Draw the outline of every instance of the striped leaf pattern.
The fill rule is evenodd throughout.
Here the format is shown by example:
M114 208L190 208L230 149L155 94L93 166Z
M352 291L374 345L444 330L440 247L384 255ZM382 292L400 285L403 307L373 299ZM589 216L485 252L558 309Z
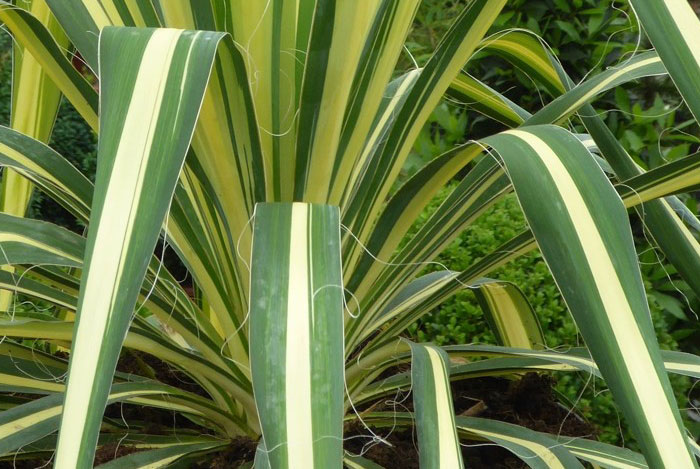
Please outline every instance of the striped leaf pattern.
M554 439L547 435L540 434L531 430L508 423L471 417L456 417L457 430L489 440L508 449L525 462L531 469L565 469L574 468L581 469L585 467L566 448Z
M458 381L486 376L496 376L515 373L524 373L534 371L564 372L579 371L602 378L600 372L587 349L576 348L563 352L555 352L507 347L483 345L444 346L443 349L451 359L450 380ZM362 391L354 395L354 403L359 404L371 402L381 397L392 395L398 390L409 391L411 386L411 375L406 372L401 372L365 386ZM697 356L678 352L662 351L664 366L667 372L698 378L700 374L700 361ZM378 375L392 366L410 361L412 355L400 347L396 346L389 349L391 353L383 353L385 361L376 363L374 373ZM353 367L348 372L348 378L354 378ZM476 357L496 357L477 360ZM374 357L368 356L369 362ZM365 365L361 360L360 365Z
M368 0L361 7L349 0L32 0L19 7L0 0L0 18L25 55L16 71L12 129L0 127L0 159L7 203L22 208L0 214L0 290L51 303L51 309L0 308L0 390L23 395L0 397L0 459L56 453L56 468L90 468L95 448L126 440L142 451L115 460L101 467L183 467L243 436L258 439L256 457L242 467L379 467L367 458L343 454L343 425L358 422L351 408L364 403L363 422L377 428L417 426L421 466L463 468L458 437L481 439L507 448L532 467L582 467L576 458L604 467L696 467L665 373L700 377L699 357L657 349L624 209L638 210L653 238L691 287L699 292L700 249L694 232L700 224L674 195L700 188L697 154L646 172L627 154L589 104L605 91L633 80L668 73L697 117L697 23L682 0L631 1L657 51L638 54L575 85L540 38L522 29L489 33L505 1L471 0L466 5L423 68L395 70L420 1ZM593 442L564 440L503 423L454 416L449 381L530 371L582 371L606 379L645 455ZM498 267L539 246L589 347L562 353L547 350L533 310L515 285L485 278ZM450 149L398 186L401 170L419 131L445 94L512 130ZM460 272L443 269L423 275L424 269L482 213L515 188L530 227ZM473 289L501 345L437 346L413 344L399 338L408 327L464 287ZM46 144L61 93L99 135L99 163L96 185ZM531 114L470 73L469 59L476 55L494 55L533 78L554 99ZM119 401L178 412L217 436L157 436L102 416L106 403ZM202 392L193 394L138 376L113 372L121 348L155 357L187 375ZM32 184L89 226L86 237L20 215ZM160 235L191 273L193 288L188 292L153 251ZM412 390L416 415L374 412L369 407L396 390ZM418 230L414 224L439 191L459 175L451 193ZM45 350L71 349L70 362L21 344L22 340L40 341ZM73 63L82 59L99 82L95 89ZM584 123L587 133L573 135L557 126ZM390 368L410 361L412 371L389 373Z
M405 103L398 112L396 118L397 125L393 126L386 138L378 148L372 164L358 181L355 196L347 201L347 206L343 214L343 223L359 236L359 240L367 240L374 219L378 214L389 191L392 183L396 178L415 138L432 110L466 61L476 48L479 41L504 5L503 1L484 1L478 0L469 4L457 19L440 44L431 59L421 71L416 83L411 89ZM360 253L356 251L347 261L352 266ZM347 275L352 273L352 267L344 269Z
M158 448L139 452L118 458L106 463L96 466L96 468L103 469L117 469L127 467L137 469L151 469L164 468L168 467L188 454L195 453L201 454L205 452L225 446L224 442L212 441L208 442L176 444L162 448Z
M339 210L331 206L297 203L258 204L255 211L251 278L251 308L250 312L251 358L254 391L261 421L262 435L272 467L304 467L315 468L338 467L342 459L342 425L344 386L343 379L343 297L341 273Z
M455 423L455 419L449 382L449 360L442 350L434 346L411 343L412 359L411 372L419 449L421 467L431 469L463 468L464 466Z
M14 43L12 56L13 68L10 124L12 128L45 143L49 140L53 127L61 97L60 92L53 81L49 79L41 65L28 50L19 43ZM0 211L13 215L24 216L32 194L32 183L20 173L8 168L4 172L0 185ZM16 7L0 4L0 10L16 9L27 15L40 18L38 22L41 28L45 27L58 35L63 46L67 46L67 40L53 17L44 0L35 0ZM11 300L11 293L3 290L0 294L0 309L7 309ZM14 268L6 266L2 270L12 272ZM24 8L29 9L31 13L25 12ZM10 17L14 16L11 12Z
M696 120L700 120L700 84L697 79L700 69L700 44L697 39L700 29L700 21L688 2L684 0L651 0L645 1L631 0L630 3L638 15L646 33L668 70L670 75Z
M61 35L58 24L48 25L40 19L47 18L45 11L36 11L42 9L41 4L50 3L45 0L33 0L32 5L38 5L29 11L21 8L16 8L6 1L0 1L0 18L16 39L31 55L34 61L39 65L42 72L66 97L91 127L96 130L98 122L98 95L85 78L72 65L62 50L68 45ZM50 113L52 123L57 109L53 109ZM38 17L33 13L43 13ZM17 129L26 133L26 129ZM45 142L39 135L35 136ZM35 70L31 73L36 74Z
M54 432L58 427L63 409L62 400L62 394L54 394L7 410L0 415L0 455L6 453ZM125 383L123 384L115 384L109 394L106 402L110 403L117 402L132 398L161 394L163 392L150 384L136 383Z
M557 119L559 110L573 109L582 104L580 118L619 179L633 178L643 172L621 146L589 103L584 103L580 98L587 95L591 97L614 81L644 76L648 72L655 74L661 72L660 65L651 60L653 54L641 54L590 79L572 89L573 83L540 40L531 33L523 31L509 31L498 38L506 43L504 47L490 48L490 50L528 73L543 85L557 99L530 119L528 123L550 123L542 115ZM643 217L650 236L696 292L700 292L700 286L696 273L700 266L700 246L695 238L689 234L677 216L659 201L649 201L638 213ZM672 3L683 10L683 0ZM691 14L685 21L693 22L694 18ZM567 90L566 97L558 95Z
M651 323L629 227L621 226L618 221L625 215L616 193L580 142L566 131L555 127L532 127L526 130L509 131L485 140L503 158L526 217L533 231L544 256L580 329L609 385L643 446L647 460L662 467L696 467L684 439L679 416L667 377L661 366L660 355ZM548 211L539 210L539 202L543 196L560 202ZM662 434L653 430L662 420L667 431ZM547 229L553 222L557 223L558 230Z
M86 0L46 0L51 10L65 30L71 41L76 47L86 62L94 71L98 71L98 39L103 28L109 26L157 27L160 23L154 7L150 1L136 0Z
M86 251L86 265L81 286L65 403L56 459L56 467L87 467L91 464L101 416L119 350L136 302L138 289L148 265L148 254L153 251L189 144L220 35L164 29L107 29L102 33L100 42L101 112L99 154L101 159ZM179 89L179 99L174 101L163 98ZM169 138L159 129L164 127L179 138ZM128 67L139 56L140 68ZM142 220L137 227L134 220Z
M82 265L84 246L84 238L64 228L48 223L0 213L0 265L27 264L44 264L77 267Z
M45 144L22 133L6 127L0 126L0 165L12 169L19 174L35 183L41 190L49 195L82 221L88 221L93 189L90 181L68 161Z
M544 348L545 340L536 315L524 294L515 284L508 282L501 282L489 279L476 283L475 295L498 342L503 345L526 348Z

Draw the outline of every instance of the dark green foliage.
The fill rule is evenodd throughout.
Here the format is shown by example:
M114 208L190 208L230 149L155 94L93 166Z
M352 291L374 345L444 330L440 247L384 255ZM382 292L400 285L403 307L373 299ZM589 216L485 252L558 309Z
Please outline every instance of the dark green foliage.
M68 160L93 181L95 175L97 159L97 137L69 102L63 97L49 145ZM79 232L84 228L74 217L55 202L36 190L27 216L34 218L49 220L60 225Z
M94 179L96 167L96 150L97 140L96 136L69 102L63 98L59 111L50 142L50 146L66 158L91 179ZM10 125L11 82L12 69L11 50L12 40L8 32L0 32L0 125ZM39 192L35 191L29 210L28 216L53 222L77 231L82 230L75 219L59 205Z
M12 67L11 52L11 37L5 30L0 30L0 125L9 125L10 118L11 84Z

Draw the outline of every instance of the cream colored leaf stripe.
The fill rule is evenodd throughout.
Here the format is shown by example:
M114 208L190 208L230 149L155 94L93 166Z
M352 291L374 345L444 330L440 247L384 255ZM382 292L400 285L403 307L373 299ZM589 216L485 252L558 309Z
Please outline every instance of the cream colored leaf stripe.
M623 83L643 77L666 74L666 70L660 58L653 52L647 52L638 55L623 64L609 69L596 75L558 97L525 121L524 125L534 125L548 123L556 123L562 121L582 106L591 102L595 96Z
M21 8L17 8L7 1L0 1L0 19L12 33L14 38L24 47L41 66L44 72L70 101L80 114L93 129L97 129L97 119L98 100L97 93L87 81L72 65L65 55L64 51L44 24L29 12Z
M251 269L250 334L252 381L264 442L271 465L276 468L317 468L338 467L342 459L342 424L344 395L343 364L343 294L341 274L339 212L337 207L299 203L267 203L256 205Z
M303 71L307 55L309 29L312 24L300 25L299 22L312 21L313 11L306 12L299 1L272 0L268 2L234 2L237 14L226 15L226 7L222 15L214 13L219 22L230 26L226 30L231 31L238 44L246 44L244 73L254 88L253 96L256 119L260 132L261 155L267 180L265 185L266 197L272 200L292 200L293 187L292 176L295 166L299 101L302 77L296 70ZM202 16L200 2L190 0L188 8L197 13L189 15L198 19ZM183 10L182 6L169 7L167 2L160 2L168 10ZM196 29L208 29L198 25Z
M600 378L600 372L586 349L573 349L564 353L506 347L481 345L443 346L444 351L449 355L451 363L450 377L453 382L481 376L502 375L506 372L532 371L536 370L561 372L582 371ZM396 374L367 386L353 398L356 405L375 400L381 397L395 393L397 389L410 389L410 377L406 372ZM679 352L663 351L664 365L667 371L700 379L700 357ZM378 363L371 368L372 373L366 373L368 382L388 368L410 360L410 353L400 353L398 350L385 361ZM469 361L472 357L493 356L498 358ZM355 382L355 371L353 371L351 384ZM350 384L352 390L358 387ZM396 347L390 347L391 352Z
M700 74L700 19L687 0L631 0L631 4L652 44L663 61L671 77L696 120L700 121L700 82L697 78Z
M209 304L221 335L228 339L226 353L235 360L245 361L248 354L248 346L244 329L240 327L248 308L248 289L249 273L245 264L250 255L250 222L256 202L265 200L271 177L267 172L260 138L263 131L259 129L253 94L246 69L248 56L229 39L221 44L200 112L189 157L176 196L180 205L185 211L184 215L173 217L173 238ZM189 236L188 229L192 229L196 237Z
M392 257L417 218L433 198L455 175L461 169L479 155L482 150L478 145L466 144L449 151L432 160L401 186L390 199L377 222L365 246L376 258L385 259ZM353 273L348 280L348 288L354 291L362 284L372 285L384 266L372 265L377 261L364 250L357 250L352 254L361 255L359 262L348 270Z
M424 250L433 245L435 240L443 241L444 238L432 233L427 237L428 243L419 235L415 236L409 244L392 262L409 265L398 267L386 266L376 262L366 254L353 269L347 286L359 297L368 297L367 303L381 309L384 303L371 295L379 294L385 297L391 298L391 292L395 292L396 286L410 280L410 274L417 270L416 263L428 261L432 258L422 253L410 252L409 246L420 246ZM573 102L577 106L579 101L585 100L586 93L599 92L602 88L613 86L621 82L641 76L666 72L654 52L641 55L620 69L612 69L595 77L561 98L551 109L547 108L536 115L538 119L547 122L561 118L561 111ZM380 220L367 244L368 249L380 257L390 255L392 245L390 239L391 234L387 236L381 229L394 230L394 224L383 224L385 213ZM446 230L454 226L434 217L432 222L425 225L424 231ZM353 345L355 341L351 332L361 326L365 318L358 321L354 321L349 330L350 344ZM389 214L392 207L393 198L386 209ZM366 314L370 314L375 310L364 308ZM366 291L369 285L373 286L371 293ZM404 200L403 194L395 199ZM391 282L391 287L387 286L386 281ZM439 248L431 252L438 253ZM463 225L469 220L462 220ZM535 43L540 49L542 45ZM382 275L377 279L378 272ZM382 244L376 240L383 240ZM402 271L402 275L395 274Z
M523 123L526 118L530 117L530 113L525 110L502 95L465 72L461 72L451 84L446 94L461 103L477 111L510 127L516 127Z
M649 201L639 213L644 217L645 225L664 253L696 292L700 292L700 277L695 274L700 267L699 245L695 239L688 238L688 234L673 212L663 207L661 202ZM640 174L639 168L624 150L590 104L584 104L581 108L580 117L594 139L599 149L613 168L618 180L631 178ZM614 66L597 76L574 88L568 98L561 98L556 107L564 108L563 104L593 84L597 86L602 78L606 80L636 60L641 60L645 54L641 54L632 61L625 61L618 66ZM557 83L549 83L545 78L544 85L556 85L552 90L557 97L561 91L556 91L562 82L568 90L575 86L555 60L550 58L550 67L559 77ZM660 66L651 64L637 69L630 75L624 75L632 78L636 75L643 76L645 68L651 71ZM517 56L528 52L514 47L511 51L514 57L503 55L501 56L516 63ZM530 42L526 48L537 49L539 54L549 55L539 42ZM552 118L558 118L557 113L546 108L541 110ZM530 122L548 123L544 119L540 120L541 116ZM625 203L632 204L632 199L628 198ZM545 75L534 75L544 79ZM519 41L526 45L528 41ZM677 66L679 62L675 62L673 66ZM662 33L661 39L666 40ZM643 7L648 8L649 4Z
M12 48L12 76L10 126L15 129L44 142L48 142L53 128L61 98L61 93L50 78L43 72L41 64L24 48L15 41ZM11 169L5 169L0 184L0 211L14 215L24 216L30 202L33 189L32 183L21 174ZM44 2L38 0L16 5L31 11L43 24L59 37L60 44L64 47L68 46L67 38L61 32L60 28ZM10 304L11 296L8 292L1 292L0 297L0 308L5 308ZM0 5L1 10L5 5Z
M328 2L314 11L302 84L297 129L294 199L324 204L328 201L333 167L336 159L330 155L337 155L346 108L349 104L353 82L353 72L357 69L367 37L378 12L381 0L365 0L361 9L354 2ZM397 41L393 52L399 51L402 45ZM408 25L395 24L397 28L406 30ZM410 24L410 18L405 18L405 22ZM413 1L406 2L415 5Z
M63 396L59 394L54 394L10 409L0 414L0 454L5 454L28 443L30 443L55 431L58 425L63 408L62 403ZM162 390L143 383L125 383L114 385L108 397L107 403L122 401L131 398L162 394Z
M377 111L372 120L372 124L365 137L364 142L353 163L353 170L343 190L343 195L340 205L344 218L349 216L344 214L349 208L349 201L356 197L356 193L358 189L358 181L362 180L372 168L369 163L383 141L391 131L394 125L398 111L404 104L408 98L411 90L421 73L421 69L416 69L405 73L392 80L387 86L383 94L383 98Z
M619 223L627 217L616 193L599 168L579 141L564 129L551 126L536 126L524 131L508 131L486 140L503 158L526 216L546 260L606 381L623 410L650 463L668 467L695 468L696 464L687 447L678 410L662 362L649 314L629 227ZM553 201L543 207L542 200ZM557 224L558 230L548 229Z
M430 282L410 297L384 313L383 317L396 319L390 322L368 343L363 345L364 353L368 353L392 341L411 324L423 315L449 298L461 289L510 261L537 247L530 231L526 231L504 243L465 270L449 279L436 279L435 282ZM439 282L439 286L435 284Z
M384 98L376 114L362 150L355 159L354 168L347 185L344 189L343 199L340 205L342 215L346 220L353 218L348 201L356 198L359 187L358 182L366 177L368 171L372 170L371 160L374 154L393 128L398 112L403 106L409 96L409 92L415 84L420 74L420 70L412 70L392 80L386 88ZM397 207L395 203L388 206L383 214L389 213L401 239L401 231L408 230L404 225L412 223L415 217L409 218L415 209L411 206ZM358 249L354 244L349 241L347 234L344 238L344 274L349 278L353 273L357 262L362 260L363 251ZM407 221L401 224L395 219L405 212L408 216ZM404 206L411 200L407 196L403 201ZM369 239L368 243L374 241Z
M4 351L0 357L0 387L6 392L18 392L32 394L42 394L63 393L64 389L62 379L67 369L67 363L56 363L56 359L50 356L46 356L36 351L27 358L26 352L22 355L23 350L17 350L15 345L12 349ZM159 389L163 395L152 396L130 397L127 402L186 413L204 419L204 424L216 431L226 431L234 427L238 432L239 423L237 419L220 408L211 400L137 376L118 373L117 382L142 381L153 389Z
M131 454L117 458L109 462L96 466L96 469L122 469L126 467L136 469L153 469L170 467L175 462L190 454L195 453L200 456L208 452L230 444L229 440L222 440L202 443L184 444L175 444L168 447L152 449Z
M592 440L580 438L575 438L561 437L557 439L562 444L574 455L580 459L606 468L615 469L647 469L648 467L642 455L630 450Z
M64 206L81 220L87 221L92 200L93 185L82 173L69 162L45 144L39 141L12 129L0 125L0 165L11 167L34 182L55 200Z
M46 0L54 14L70 39L87 63L94 71L98 71L98 39L103 28L109 26L159 27L160 23L152 2L145 0Z
M386 321L389 317L380 317L389 303L410 280L431 260L460 233L462 228L482 212L502 194L510 185L508 179L493 159L485 159L476 165L430 218L424 227L420 229L392 260L393 265L387 266L365 253L364 257L353 274L347 286L358 298L362 298L361 316L358 320L350 321L346 333L350 347L362 340L362 334L368 334L375 330L379 320ZM391 228L387 223L377 227L367 248L371 252L376 252L375 245L382 242L386 243ZM384 249L379 249L380 255Z
M11 346L0 352L0 387L3 392L14 392L34 394L46 394L63 391L63 385L57 377L61 376L65 371L67 363L57 363L55 358L46 358L42 353L38 353L33 357L26 357L26 351L13 344L8 344Z
M700 154L695 154L668 163L626 180L619 185L618 192L626 204L644 202L672 194L689 191L700 184Z
M566 90L554 66L548 50L544 48L538 37L530 31L508 31L496 33L482 41L482 51L496 54L511 63L539 81L554 97Z
M580 348L571 349L565 352L557 352L541 350L530 350L522 348L481 345L458 345L443 347L450 356L506 356L511 355L535 358L555 362L572 366L587 372L591 372L600 376L596 365L586 349ZM663 350L661 353L666 371L686 375L691 377L700 378L700 357L695 355L681 352Z
M199 443L221 442L222 440L216 437L183 435L181 434L173 436L169 435L155 435L131 432L116 432L102 432L99 437L98 443L98 447L112 446L118 443L122 445L141 450L169 447L177 445L187 445ZM56 439L57 435L55 433L30 443L22 447L12 451L9 455L0 456L0 460L14 460L19 456L30 456L42 457L52 455L55 447Z
M249 395L250 389L240 382L226 370L211 363L197 354L188 351L168 341L161 336L140 328L132 327L124 341L124 347L151 354L164 361L185 369L196 378L205 378L224 388L244 405L254 406ZM66 321L45 321L22 318L11 321L0 321L0 334L10 337L25 338L33 338L66 342L71 340L74 323Z
M0 265L17 264L41 264L79 267L82 263L82 255L84 248L84 238L68 230L53 224L41 221L0 213Z
M499 0L477 0L470 3L457 18L431 58L422 70L415 84L410 90L405 103L399 110L394 124L387 136L376 149L372 158L373 163L357 182L355 191L344 208L343 217L343 224L351 229L362 242L366 242L383 207L386 199L418 133L454 78L472 53L506 2Z
M684 279L696 293L700 295L700 278L697 274L700 269L700 244L688 231L679 217L668 205L665 201L657 201L651 200L637 209L638 214L643 217L645 226L651 236ZM596 115L592 106L587 105L582 108L580 117L590 134L594 138L599 149L614 170L618 179L634 182L633 178L640 177L643 172L622 146L600 117ZM641 202L639 198L633 192L631 197L626 197L624 201L627 206ZM665 177L658 173L667 171L663 167L655 170L661 180ZM688 169L688 175L692 178L696 170ZM685 175L681 174L678 182L682 182ZM643 184L654 183L647 180Z
M353 182L358 171L364 165L369 144L366 136L374 134L376 126L376 116L382 116L379 110L383 108L388 96L392 96L390 80L394 73L397 61L401 54L406 37L420 2L416 0L397 2L389 0L381 0L376 16L368 34L353 80L353 84L345 113L337 154L329 184L330 191L327 203L339 206L353 188ZM410 71L409 76L416 74Z
M464 467L455 423L449 376L449 361L446 355L440 348L430 345L410 343L412 356L411 365L411 377L413 398L418 436L420 464L421 468L436 469L455 469Z
M494 420L470 417L456 417L456 423L461 435L474 435L491 441L509 450L533 469L583 469L583 465L562 445L556 440L545 435L520 426Z
M519 357L511 357L507 358L494 358L459 364L450 367L450 378L453 382L488 376L500 376L539 371L556 372L578 371L579 369L573 366L533 358ZM398 390L407 391L411 390L411 381L408 373L400 373L378 381L375 381L361 389L353 398L354 405L362 405L374 402L383 397L395 395ZM381 369L371 376L372 381L381 371Z
M368 315L382 310L386 304L386 298L383 302L380 297L391 298L398 289L406 285L423 267L421 263L431 261L461 233L463 229L504 194L510 190L510 183L499 165L491 158L484 158L461 181L421 228L401 250L392 258L392 263L401 264L396 266L385 266L376 262L372 263L373 268L369 273L354 293L375 303L371 310L367 310ZM369 287L371 295L364 293ZM364 272L358 269L356 275Z
M94 188L91 182L69 162L46 145L34 139L8 128L0 126L0 164L5 164L12 167L34 182L40 188L81 220L88 221ZM192 345L202 345L201 350L213 359L224 362L218 355L220 346L212 343L206 344L207 338L216 336L212 332L208 321L201 321L194 325L194 318L201 317L201 312L197 311L179 285L166 270L160 267L160 263L152 260L150 270L155 273L160 268L157 287L149 297L149 308L160 318L186 337ZM23 254L21 263L31 263L30 259L25 256L32 251ZM141 293L147 294L151 289L150 285L144 285ZM25 233L34 233L35 229L28 227ZM76 244L75 255L78 251L84 251L84 246L78 250ZM57 240L62 239L57 235L52 235ZM207 337L202 337L201 332L205 332ZM174 310L172 304L177 304ZM79 244L84 241L77 240Z
M477 288L473 290L478 301L491 328L499 343L506 346L528 348L543 348L545 340L535 313L522 291L513 283L487 279L476 284Z
M134 29L109 27L102 30L100 37L101 122L98 153L100 158L79 300L76 328L72 345L70 369L56 457L56 468L86 468L91 466L100 422L111 379L108 369L113 371L141 285L190 142L197 116L222 34L165 29Z

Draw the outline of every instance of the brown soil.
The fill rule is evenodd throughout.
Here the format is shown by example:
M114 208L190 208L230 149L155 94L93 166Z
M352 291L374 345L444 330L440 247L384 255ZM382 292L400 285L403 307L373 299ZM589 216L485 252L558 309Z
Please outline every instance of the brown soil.
M139 449L132 446L121 445L117 445L117 443L111 443L98 448L95 455L94 466L105 463L118 458L140 451Z
M417 447L417 437L411 429L406 430L395 430L387 437L388 430L376 433L385 439L391 446L381 443L373 443L367 438L356 438L346 439L344 446L346 450L353 454L361 454L366 458L380 465L386 469L392 469L396 468L405 469L419 469L419 461ZM358 432L366 435L368 431ZM346 435L345 439L354 435Z
M551 376L528 373L519 380L510 380L499 378L484 378L461 381L453 384L453 392L455 409L458 416L479 403L486 408L475 416L517 424L537 431L568 436L595 437L595 429L575 413L571 413L558 402L553 390L554 380Z

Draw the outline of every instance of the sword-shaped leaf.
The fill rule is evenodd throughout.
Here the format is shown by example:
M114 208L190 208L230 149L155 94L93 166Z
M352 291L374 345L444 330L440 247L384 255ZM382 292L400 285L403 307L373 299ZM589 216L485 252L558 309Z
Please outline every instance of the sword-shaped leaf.
M436 346L411 343L412 360L411 369L412 389L418 435L420 466L427 469L451 469L464 468L460 446L455 425L454 408L451 395L449 375L449 360L444 352Z
M252 381L265 445L272 468L320 468L339 467L342 460L342 437L344 382L343 349L343 291L341 273L339 212L336 207L298 203L258 204L255 211L251 275L250 329Z
M509 131L483 140L496 150L503 159L526 217L544 256L595 360L642 446L648 461L661 467L697 468L686 443L678 409L663 364L651 321L629 225L619 223L627 217L624 208L616 192L588 152L575 136L560 128L551 126L533 126L525 130ZM552 201L543 206L542 200Z
M165 29L104 28L100 40L100 73L101 77L99 163L78 306L78 315L72 346L69 375L55 467L64 468L83 468L91 466L100 422L120 348L131 319L131 315L191 140L197 116L222 34Z

